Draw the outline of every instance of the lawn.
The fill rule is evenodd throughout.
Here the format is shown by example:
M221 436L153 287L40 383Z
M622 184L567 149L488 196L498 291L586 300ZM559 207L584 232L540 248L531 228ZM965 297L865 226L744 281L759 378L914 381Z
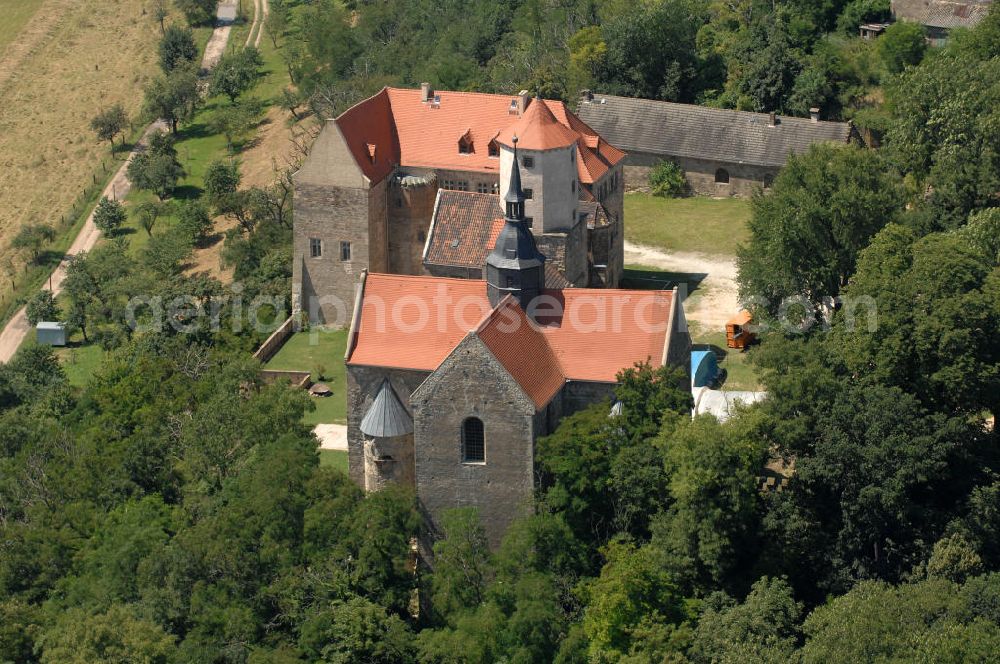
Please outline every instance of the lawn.
M726 379L721 389L737 391L757 391L763 389L755 368L749 361L750 357L754 351L752 347L744 352L726 347L725 332L704 332L695 324L691 324L690 329L694 349L715 350L719 363L719 368L726 371Z
M331 467L341 471L346 475L348 472L348 452L341 450L331 450L319 449L320 467Z
M98 369L105 355L104 351L101 346L93 343L85 344L80 340L73 339L68 347L56 349L56 354L62 364L63 369L70 384L75 387L84 388L92 376Z
M42 4L42 0L6 0L3 4L3 20L0 24L0 56L1 58L5 49L18 35Z
M320 380L328 385L333 392L331 396L314 398L313 402L316 406L316 410L305 414L303 422L310 425L322 423L346 423L346 368L343 361L348 331L344 329L331 330L315 329L294 334L279 351L264 367L268 369L310 371L315 382Z
M624 197L625 230L627 239L631 242L674 252L695 252L718 255L734 255L738 245L748 239L747 223L750 217L750 203L747 199L695 197L668 199L641 193L629 193Z

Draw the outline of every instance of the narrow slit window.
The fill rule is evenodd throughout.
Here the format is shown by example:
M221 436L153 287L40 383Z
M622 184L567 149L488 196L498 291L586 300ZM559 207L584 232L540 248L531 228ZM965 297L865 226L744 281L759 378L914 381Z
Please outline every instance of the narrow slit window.
M349 261L351 258L351 243L348 241L341 241L340 246L340 261Z

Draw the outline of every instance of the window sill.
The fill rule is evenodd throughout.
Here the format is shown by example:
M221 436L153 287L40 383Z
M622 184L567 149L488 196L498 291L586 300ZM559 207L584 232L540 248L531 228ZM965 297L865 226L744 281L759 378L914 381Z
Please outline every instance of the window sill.
M487 462L483 461L461 461L462 465L471 466L485 466Z

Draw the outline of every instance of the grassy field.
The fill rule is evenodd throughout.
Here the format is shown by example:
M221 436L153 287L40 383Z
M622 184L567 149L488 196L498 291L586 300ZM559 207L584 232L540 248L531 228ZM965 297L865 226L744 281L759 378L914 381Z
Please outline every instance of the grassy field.
M750 204L746 199L732 198L717 199L702 197L667 199L640 193L629 193L624 197L625 228L626 238L632 242L675 252L696 252L718 255L734 255L737 246L748 238L747 222L750 216Z
M3 20L0 24L0 59L8 45L14 40L43 3L43 0L5 0L2 4Z
M272 359L265 366L269 369L307 371L312 372L314 381L321 380L327 384L333 392L332 396L312 399L317 409L303 417L303 421L307 424L313 425L321 423L346 423L346 370L343 359L346 346L347 332L346 328L329 331L301 332L293 335Z
M101 160L109 161L108 144L99 142L88 127L91 117L101 108L120 101L134 117L141 103L143 83L157 70L155 45L160 30L149 14L143 16L146 0L123 0L113 3L102 0L45 0L39 13L25 22L0 55L0 128L0 161L5 171L0 183L0 256L9 255L9 240L26 223L45 222L65 230L73 221L64 218L83 191L105 175ZM5 1L1 32L13 31ZM22 12L28 12L30 3L22 0L14 3ZM0 286L0 297L11 288L6 279Z
M340 450L327 450L321 449L319 451L321 467L331 467L339 470L346 474L348 471L348 452Z
M74 338L67 347L59 349L55 352L62 364L63 369L70 384L75 387L84 388L101 363L105 354L104 350L98 345L93 343L83 344L81 339Z

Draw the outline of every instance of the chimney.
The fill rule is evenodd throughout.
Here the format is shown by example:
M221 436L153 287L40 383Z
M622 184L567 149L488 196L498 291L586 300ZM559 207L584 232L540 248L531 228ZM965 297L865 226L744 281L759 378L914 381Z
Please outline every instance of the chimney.
M581 96L581 102L588 103L593 100L593 94L591 90L587 89L583 89L580 94Z
M516 98L518 116L523 115L527 107L529 99L529 94L527 90L521 90L518 94Z
M813 107L809 109L810 114L810 118L813 123L818 123L820 119L820 109L816 107Z
M777 113L772 111L769 115L769 127L775 127L777 124Z
M421 85L421 102L427 102L431 100L433 96L433 90L429 82L422 82Z

